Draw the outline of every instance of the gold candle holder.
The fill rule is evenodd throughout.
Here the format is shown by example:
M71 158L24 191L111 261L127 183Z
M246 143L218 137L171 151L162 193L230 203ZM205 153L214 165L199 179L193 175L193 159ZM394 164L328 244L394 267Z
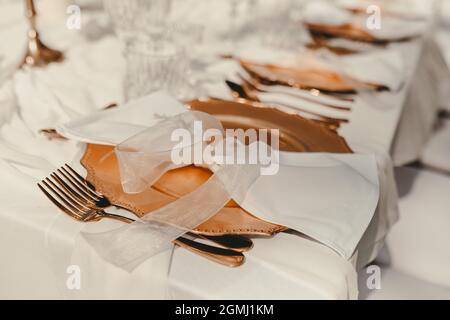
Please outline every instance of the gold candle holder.
M35 67L42 67L46 66L50 63L55 62L60 62L64 60L64 56L62 52L47 47L40 39L39 34L36 27L36 17L37 15L35 7L34 0L26 0L26 16L30 24L30 28L28 32L28 38L27 51L23 61L22 65L27 65Z

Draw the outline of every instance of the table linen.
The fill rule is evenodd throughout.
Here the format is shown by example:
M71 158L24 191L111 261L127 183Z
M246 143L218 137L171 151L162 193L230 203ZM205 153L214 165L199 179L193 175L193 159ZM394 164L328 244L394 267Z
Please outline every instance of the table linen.
M8 205L1 211L3 226L16 230L13 234L6 232L2 233L8 240L3 242L5 251L8 258L3 265L2 297L31 297L62 298L66 297L87 298L161 298L166 297L158 282L164 279L158 278L155 285L149 288L148 283L153 283L152 275L147 273L154 263L149 260L150 266L144 264L132 274L122 273L110 264L98 263L99 259L84 242L77 240L75 253L69 259L65 257L56 265L62 265L67 261L80 266L88 280L82 280L82 291L68 291L63 280L67 276L65 268L55 275L52 266L55 262L49 258L50 252L45 243L46 235L53 219L70 219L63 216L41 195L35 185L38 180L65 162L75 166L80 156L80 146L73 141L48 141L36 131L41 128L78 117L78 113L72 112L78 104L89 107L93 110L102 108L103 104L92 103L93 100L111 102L111 96L102 96L102 92L91 86L84 89L85 94L72 98L61 104L62 108L54 112L50 118L42 116L47 109L50 114L59 95L64 96L54 91L44 95L21 95L16 99L13 94L8 102L20 108L20 113L15 110L1 127L2 147L9 153L2 153L4 164L3 170L7 173L16 174L25 177L17 188L7 187L1 192ZM355 272L351 263L341 258L334 251L326 249L323 254L336 262L332 264L326 264L330 276L336 279L332 290L318 289L314 287L314 279L309 280L310 285L294 287L295 296L339 298L356 297ZM62 247L73 245L73 235L80 230L76 222L68 220L68 232L63 242L59 233L50 239L60 239ZM34 260L42 260L35 264L36 273L24 275L21 268L14 269L16 264L25 265L30 257ZM13 88L19 92L23 85L18 87L18 83L33 84L24 71L16 75ZM263 263L259 261L255 264L267 274L273 274L272 270L280 265L278 261ZM20 206L21 201L11 195L22 195L30 200L30 206ZM285 273L274 273L271 281L286 282ZM173 258L172 267L176 264L184 267L188 262L183 258ZM51 66L57 69L65 68L76 70L70 67L70 57L66 64ZM30 70L32 76L45 78L45 72ZM118 64L112 63L112 67L102 70L115 70L120 74L120 59ZM25 149L20 147L24 141L33 142ZM71 86L80 84L86 80L80 77ZM29 290L30 285L40 288L39 292ZM61 82L60 78L48 77L57 84ZM16 281L24 281L24 286L15 286ZM15 249L7 245L9 241L16 243ZM88 63L91 72L97 63ZM292 261L297 265L302 264L302 259ZM33 210L36 206L43 208L42 212ZM106 221L100 224L99 228L110 224ZM115 40L105 39L103 45ZM208 261L201 260L201 264L210 265ZM342 268L336 270L335 264L340 264ZM21 217L20 222L10 217ZM35 195L29 197L26 189ZM22 184L26 184L29 188L22 189ZM269 291L265 297L273 297ZM331 286L324 281L326 289ZM42 223L33 223L35 218ZM212 281L208 279L204 279L206 284ZM97 56L99 60L104 60L102 56ZM105 79L112 77L106 73ZM24 227L13 226L18 223ZM118 96L118 92L110 90ZM95 54L89 58L95 59ZM98 60L98 66L103 64ZM80 103L75 100L81 98ZM68 90L62 87L61 91ZM54 84L52 88L57 91ZM43 97L41 101L38 96Z
M161 288L165 287L164 278L150 279L149 269L159 264L151 259L132 274L124 273L100 260L82 241L77 245L74 263L80 265L87 278L82 291L68 291L60 280L67 276L65 269L54 275L45 236L54 219L62 215L38 193L35 182L65 162L76 165L80 155L81 146L73 141L48 141L38 134L38 130L68 121L102 108L112 102L122 102L121 83L124 70L120 44L114 38L106 36L92 43L75 31L53 28L42 32L49 44L65 50L68 58L63 65L51 65L46 69L22 70L6 78L0 89L1 118L0 139L2 176L12 184L2 186L2 207L0 214L2 224L2 250L7 258L2 263L0 296L7 297L151 298L161 298ZM403 106L410 89L407 83L398 93L382 93L376 105L384 109L386 105L393 106L385 112L370 106L371 99L362 98L350 116L352 126L344 126L339 130L355 151L374 153L376 149L380 170L381 199L377 211L359 246L358 252L348 261L339 257L334 251L310 240L288 234L272 239L256 239L255 253L242 269L229 270L179 250L175 250L169 275L170 293L174 298L234 298L256 297L261 298L353 298L357 296L355 265L362 266L376 255L390 227L396 220L396 201L388 152L394 139L400 114L408 111ZM405 70L417 65L425 66L418 53L425 47L421 41L398 46L410 53ZM68 234L55 234L53 239L62 241L62 248L73 245L71 236L80 230L75 222L67 220ZM7 30L8 36L14 39L24 37L25 24L18 19L0 30ZM212 83L214 94L230 97L227 89ZM22 16L22 6L15 4L9 8L18 17ZM213 73L222 62L218 61L207 69ZM154 290L148 287L148 281L156 281ZM100 227L109 227L114 222L102 222ZM22 31L15 31L15 24L22 25ZM11 57L21 57L19 48ZM34 271L29 271L30 260L33 260ZM286 246L286 255L280 250L278 246ZM223 73L217 72L219 81L223 81ZM413 81L422 82L424 77L416 77ZM421 102L420 107L426 110L428 105ZM213 281L204 277L209 272ZM2 48L1 56L9 56ZM192 265L192 274L186 267ZM383 123L380 129L376 123ZM32 285L37 290L29 290ZM165 267L163 262L158 267ZM366 118L371 121L358 120Z
M437 128L433 135L429 140L426 145L422 153L421 162L427 166L438 170L442 170L443 172L450 173L450 120L446 119L443 119L438 122Z

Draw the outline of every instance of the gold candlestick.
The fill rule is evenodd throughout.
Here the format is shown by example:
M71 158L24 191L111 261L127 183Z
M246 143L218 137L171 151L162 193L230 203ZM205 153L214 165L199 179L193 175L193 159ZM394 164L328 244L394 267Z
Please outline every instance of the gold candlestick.
M29 21L30 25L30 29L28 32L28 37L27 52L24 58L22 65L28 65L32 66L41 67L45 66L53 62L59 62L63 61L64 57L62 52L49 48L41 42L36 26L36 16L37 16L35 7L34 0L26 0L26 16Z

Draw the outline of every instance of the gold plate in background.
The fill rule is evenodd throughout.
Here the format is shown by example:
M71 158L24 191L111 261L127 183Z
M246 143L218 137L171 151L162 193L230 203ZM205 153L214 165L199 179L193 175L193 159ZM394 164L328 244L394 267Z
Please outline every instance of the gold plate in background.
M383 85L363 82L330 70L311 68L303 68L282 66L271 64L256 63L248 60L240 60L241 66L253 77L261 81L303 89L317 89L325 92L344 93L355 93L361 90L381 90L388 89Z
M349 23L340 25L331 25L315 23L304 23L313 36L317 36L334 37L369 43L383 46L391 42L397 42L408 41L414 38L415 36L400 37L393 39L388 39L378 38L373 35L362 28L358 26Z
M260 107L255 107L261 104L249 104L241 102L212 99L202 101L199 100L188 102L188 104L192 110L202 111L213 115L219 119L224 127L232 129L239 128L246 129L250 128L259 129L279 129L280 133L279 147L281 151L306 152L350 153L351 150L344 139L333 130L312 120L304 118L298 115L290 114L286 113L274 108Z

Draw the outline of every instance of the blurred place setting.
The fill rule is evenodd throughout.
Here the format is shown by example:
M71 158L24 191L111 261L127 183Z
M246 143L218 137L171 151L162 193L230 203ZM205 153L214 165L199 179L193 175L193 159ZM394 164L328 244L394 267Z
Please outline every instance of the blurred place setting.
M450 0L32 0L0 0L0 173L3 179L0 185L0 299L241 299L296 300L450 299L450 74Z

